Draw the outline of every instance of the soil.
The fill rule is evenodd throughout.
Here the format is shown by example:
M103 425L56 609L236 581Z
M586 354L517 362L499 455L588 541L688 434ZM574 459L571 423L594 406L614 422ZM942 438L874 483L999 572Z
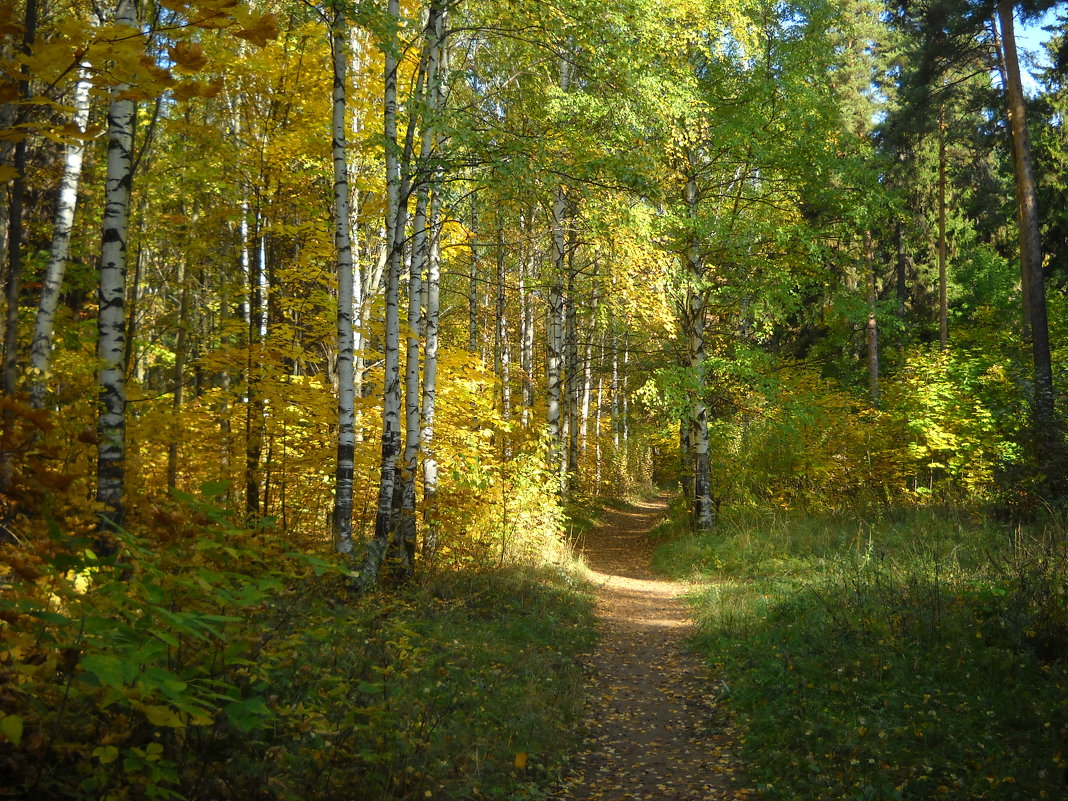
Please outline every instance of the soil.
M588 662L587 740L584 751L574 758L568 776L552 798L576 801L623 801L653 799L660 801L706 801L755 797L745 784L738 759L739 743L727 713L717 699L724 685L686 645L693 628L684 596L693 586L656 577L649 566L653 542L647 532L666 515L666 499L660 498L621 511L609 512L580 545L595 587L601 640Z

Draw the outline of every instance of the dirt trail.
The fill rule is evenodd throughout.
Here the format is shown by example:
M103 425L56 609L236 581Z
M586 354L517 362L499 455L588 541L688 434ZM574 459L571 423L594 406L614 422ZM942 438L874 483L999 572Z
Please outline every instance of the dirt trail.
M602 638L589 663L588 739L585 751L575 758L571 772L552 798L579 801L625 801L644 799L663 801L707 801L753 797L745 789L736 756L739 747L715 698L718 683L697 656L685 650L685 640L692 628L683 596L689 585L656 578L649 566L651 542L646 533L666 514L663 498L624 511L607 513L603 523L588 534L581 546L597 591L597 610Z

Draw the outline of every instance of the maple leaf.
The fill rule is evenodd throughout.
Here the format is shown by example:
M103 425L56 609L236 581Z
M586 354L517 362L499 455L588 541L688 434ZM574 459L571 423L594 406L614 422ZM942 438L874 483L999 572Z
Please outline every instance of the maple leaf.
M24 29L14 18L14 4L5 4L0 10L0 36L12 35L13 36L22 34Z
M151 77L153 81L163 87L171 87L177 82L173 75L167 70L158 66L152 59L143 55L140 59L140 63L142 67Z
M223 87L223 78L216 78L210 82L188 81L182 82L175 86L172 91L175 98L179 100L187 100L197 97L211 98L217 96L221 91Z
M208 59L200 45L196 43L186 42L178 42L175 46L168 48L168 55L175 65L175 71L181 74L191 74L201 70L208 64Z
M277 23L277 17L272 13L267 13L253 20L250 26L235 32L236 37L249 41L261 48L265 47L268 41L278 38L279 33Z

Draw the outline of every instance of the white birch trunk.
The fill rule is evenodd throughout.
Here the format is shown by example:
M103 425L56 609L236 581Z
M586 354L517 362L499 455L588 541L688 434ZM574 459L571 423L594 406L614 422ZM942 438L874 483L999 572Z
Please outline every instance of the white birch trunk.
M343 556L351 555L353 549L352 536L353 492L355 448L355 350L353 312L355 289L351 227L349 173L346 146L347 62L346 45L349 27L343 13L336 10L330 33L333 73L332 102L332 155L334 174L334 233L338 281L337 332L338 422L337 461L335 479L335 500L333 514L333 532L336 551Z
M711 528L713 522L710 488L710 469L708 423L708 412L704 397L704 362L705 358L704 325L705 304L703 292L699 289L690 291L689 306L689 350L690 368L695 378L695 387L691 400L691 441L693 449L694 482L693 510L695 525L699 530Z
M496 330L496 357L501 389L501 408L502 420L507 424L511 419L512 414L511 393L511 354L508 337L505 252L503 228L498 224L497 237L496 272L497 288L496 309L497 313ZM506 460L512 458L510 439L506 433L503 453Z
M574 249L571 247L568 260L567 296L565 303L565 364L567 449L565 470L565 481L569 493L574 489L577 476L579 448L579 428L580 372L578 368L577 327L577 311L575 297L575 282Z
M694 378L694 388L691 398L690 421L694 454L694 480L693 513L695 526L699 530L711 528L713 523L710 478L710 467L708 423L708 410L705 401L705 347L704 324L705 310L704 267L696 232L698 193L695 179L691 175L686 183L684 198L689 216L695 227L687 252L690 286L688 302L688 314L689 330L688 335L690 368ZM690 168L694 167L694 159L690 154Z
M434 437L439 336L440 289L440 250L439 246L440 200L435 192L431 206L431 230L427 277L424 287L425 307L425 342L422 405L422 428L420 434L420 443L423 459L425 527L424 531L423 554L425 559L432 560L436 554L438 546L438 531L435 519L435 502L438 486L438 467Z
M395 544L399 573L403 578L413 574L417 540L417 481L421 431L420 356L420 329L422 325L422 291L423 273L429 258L428 208L432 177L429 167L434 156L436 116L441 95L440 82L441 39L443 32L443 4L435 1L429 6L426 27L426 69L424 103L418 160L421 181L417 189L416 209L413 221L413 237L409 278L405 386L405 443L402 474L401 513L396 525Z
M471 197L470 260L468 278L468 350L474 354L478 348L478 276L479 254L477 242L478 233L477 212L477 194L473 193Z
M83 139L75 138L65 146L63 171L59 187L52 237L30 352L31 380L30 394L32 406L42 408L46 401L55 317L67 262L86 144ZM80 66L73 98L74 115L72 123L83 134L88 125L90 102L91 74L87 63Z
M594 340L593 333L597 324L597 310L599 302L599 295L595 286L590 308L589 323L586 329L586 337L583 356L581 409L579 434L581 455L585 456L588 449L588 434L591 398L593 385L592 376L592 367Z
M522 374L522 404L521 421L525 430L530 427L535 399L533 378L534 342L534 320L533 307L526 282L533 277L533 261L530 256L531 248L528 237L522 249L519 271L520 345L520 367Z
M553 273L548 293L546 352L546 420L549 440L548 469L560 477L560 491L564 491L562 464L563 460L561 410L563 349L565 313L562 281L566 267L566 238L564 228L564 215L566 208L566 200L562 188L557 188L552 210Z
M402 196L402 183L397 134L397 89L398 71L397 42L392 40L384 45L384 111L383 128L386 141L385 156L386 190L386 246L388 250L386 262L385 289L384 375L379 493L376 511L374 533L367 547L363 567L357 583L362 590L376 584L388 545L398 458L401 454L401 394L399 366L400 332L399 309L399 282L403 256L402 244L405 219ZM399 0L388 0L387 10L392 23L400 26Z
M189 283L188 266L183 260L178 269L178 281L180 295L178 329L175 351L175 362L173 376L174 387L172 399L173 428L168 446L167 473L167 485L170 490L176 489L177 483L179 450L182 439L181 413L184 397L184 374L188 353L188 333L191 292Z
M108 146L98 296L98 336L97 355L101 365L98 375L100 398L97 417L98 453L96 499L102 506L101 530L116 529L122 526L124 518L126 400L124 368L126 343L124 322L127 242L129 226L134 126L137 105L122 95L130 88L127 84L116 84L112 89L108 117ZM117 25L136 29L135 5L131 0L118 0L114 20Z

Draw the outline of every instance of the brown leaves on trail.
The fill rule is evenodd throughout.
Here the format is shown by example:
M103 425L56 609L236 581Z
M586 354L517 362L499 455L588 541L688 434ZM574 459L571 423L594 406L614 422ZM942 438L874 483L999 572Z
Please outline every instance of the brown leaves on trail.
M588 536L585 548L596 584L602 641L588 663L587 741L585 751L575 756L566 780L552 795L553 799L621 801L723 801L757 797L746 787L738 758L738 741L725 710L718 704L712 675L684 645L690 626L682 594L687 588L684 584L654 579L647 569L649 544L644 534L662 515L661 507L649 507L640 514L620 513Z

